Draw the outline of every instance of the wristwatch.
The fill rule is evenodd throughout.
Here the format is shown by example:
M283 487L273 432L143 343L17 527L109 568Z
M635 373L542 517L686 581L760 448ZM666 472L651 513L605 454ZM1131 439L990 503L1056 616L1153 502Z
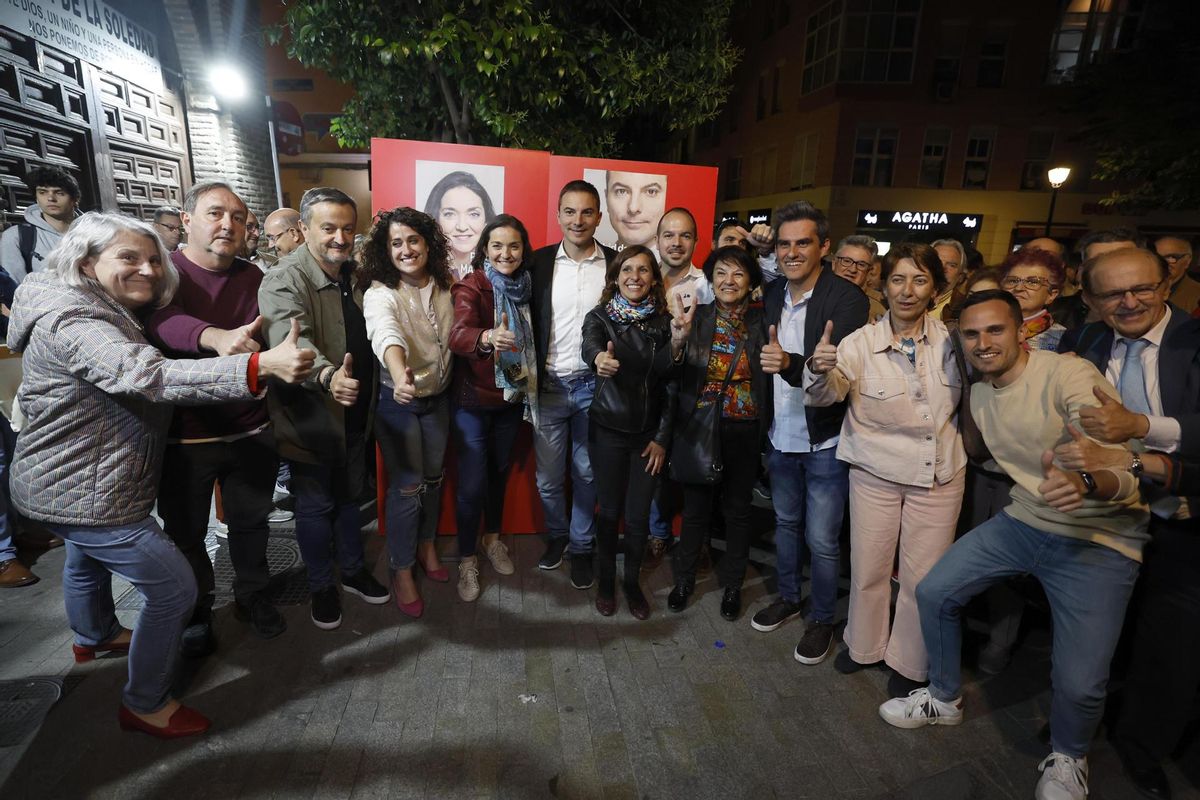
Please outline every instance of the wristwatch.
M1142 476L1144 469L1143 463L1138 454L1131 452L1131 462L1129 470L1135 478L1140 479Z
M1078 471L1078 473L1085 486L1084 496L1089 496L1095 493L1097 489L1097 485L1095 480L1091 473L1086 471Z
M327 368L325 374L319 378L320 384L324 392L329 393L331 392L331 382L337 370L336 368Z

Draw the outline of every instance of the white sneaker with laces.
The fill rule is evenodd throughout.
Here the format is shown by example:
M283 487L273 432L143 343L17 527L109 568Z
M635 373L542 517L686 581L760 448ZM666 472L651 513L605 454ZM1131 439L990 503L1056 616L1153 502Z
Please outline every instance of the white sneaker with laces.
M459 577L457 585L457 590L460 597L464 602L473 602L479 597L480 593L478 560L476 556L471 556L461 560L459 566Z
M1058 752L1053 752L1041 762L1038 768L1042 774L1036 787L1035 796L1036 800L1084 800L1088 793L1087 781L1088 767L1086 757L1074 758Z
M228 539L229 529L225 522L217 520L212 527L218 539Z
M879 707L879 714L888 723L898 728L913 729L930 725L957 725L962 723L961 697L947 703L932 696L927 686L911 691L907 697L890 699Z
M485 546L485 553L491 563L493 568L498 574L505 575L512 575L515 570L514 566L508 554L507 548L499 538Z
M290 521L294 519L294 512L286 509L275 508L268 514L268 522L271 524L278 524Z

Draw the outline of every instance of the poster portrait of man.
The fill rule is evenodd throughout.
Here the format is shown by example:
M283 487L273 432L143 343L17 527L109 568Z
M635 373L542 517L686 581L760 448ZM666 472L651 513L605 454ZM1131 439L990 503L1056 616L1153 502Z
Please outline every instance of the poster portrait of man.
M587 169L584 177L601 191L603 219L596 233L597 239L618 249L635 244L653 247L658 224L667 206L668 175L618 170L603 170Z

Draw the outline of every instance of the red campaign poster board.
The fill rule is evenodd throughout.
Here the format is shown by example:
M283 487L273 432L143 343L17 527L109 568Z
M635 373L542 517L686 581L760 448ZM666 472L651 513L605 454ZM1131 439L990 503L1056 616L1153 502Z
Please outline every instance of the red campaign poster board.
M372 211L376 212L405 205L436 215L430 196L449 196L449 187L472 185L476 196L483 190L490 212L514 214L526 225L534 248L562 239L556 216L559 189L572 179L587 179L598 189L604 214L596 239L606 244L623 246L618 230L638 239L652 238L662 212L676 206L686 207L697 217L698 241L693 261L699 266L710 250L715 211L717 168L616 160L557 156L545 152L405 140L373 139L371 146ZM515 443L506 494L502 533L536 533L544 530L540 498L537 493L531 428L524 423ZM456 533L455 505L457 477L453 432L446 456L439 533ZM380 533L384 532L386 473L379 455L378 488ZM465 228L473 226L476 239L482 224L462 222L459 227L464 244L468 237ZM454 204L449 199L438 206L444 214ZM460 173L468 173L471 184Z
M699 267L710 251L714 225L718 169L712 167L551 155L549 167L549 191L546 204L546 225L553 242L560 239L556 215L559 192L568 181L582 179L592 183L600 194L603 217L596 233L597 240L616 249L632 243L653 245L659 219L666 210L681 206L692 212L697 222L697 246L692 262Z
M371 141L371 193L374 212L406 205L425 211L431 194L442 179L456 172L468 172L488 194L487 199L494 213L507 213L519 218L526 226L535 248L546 239L544 203L550 156L547 152L501 148L376 138Z

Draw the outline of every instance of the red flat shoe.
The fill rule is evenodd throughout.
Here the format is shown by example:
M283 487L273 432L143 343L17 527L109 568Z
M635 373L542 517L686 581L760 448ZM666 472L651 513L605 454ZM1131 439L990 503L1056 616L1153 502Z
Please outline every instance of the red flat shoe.
M419 618L423 615L424 607L424 603L422 598L418 598L417 600L410 603L404 603L399 600L399 596L397 593L396 598L396 604L401 613L411 618L415 619Z
M73 644L72 649L74 655L74 659L77 664L90 662L94 660L98 653L110 652L128 654L131 642L127 641L125 642L111 642L92 646L88 646Z
M122 729L128 731L140 731L162 739L172 739L201 734L207 731L211 724L210 720L195 710L182 705L172 714L166 727L159 728L138 717L122 705L119 711L119 724Z
M418 562L426 577L436 582L445 583L449 582L449 573L447 569L440 566L436 569L431 571L422 563Z

